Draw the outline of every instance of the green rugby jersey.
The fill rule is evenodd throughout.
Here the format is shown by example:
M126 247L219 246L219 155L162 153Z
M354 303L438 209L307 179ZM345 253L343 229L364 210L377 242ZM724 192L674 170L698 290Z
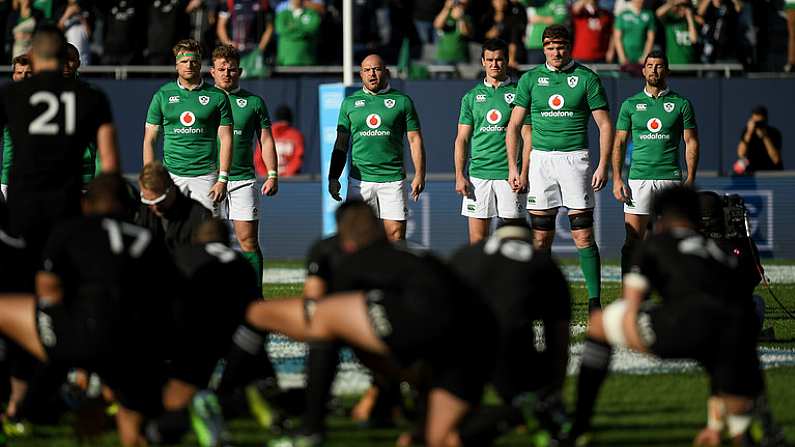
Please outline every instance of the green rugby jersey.
M656 31L656 23L654 14L649 10L643 9L639 13L635 13L630 7L618 15L615 22L615 28L621 31L622 34L621 41L623 45L627 62L631 64L638 63L640 58L644 56L643 52L646 42L647 32L652 31Z
M271 127L268 111L263 99L255 94L240 88L228 93L234 123L233 136L233 149L231 166L228 179L237 181L255 179L255 174L253 159L253 140L259 137L259 131Z
M419 119L411 99L403 93L388 86L384 90L374 93L361 89L344 99L341 106L338 121L338 130L351 133L351 165L350 176L355 179L372 182L391 182L405 178L403 159L403 137L406 132L420 130Z
M179 176L194 177L209 174L217 171L217 128L221 125L232 125L233 121L228 98L224 92L213 86L203 82L195 90L189 90L181 86L178 81L172 81L162 86L154 95L149 107L146 120L147 124L162 126L164 142L163 148L164 164L171 173Z
M688 23L686 18L678 16L670 11L661 19L664 23L666 47L666 54L669 64L687 64L695 62L697 58L696 50L693 43L690 39Z
M588 119L594 109L609 109L604 88L598 75L583 65L573 61L559 70L552 68L545 64L536 67L527 72L521 77L517 87L515 104L529 110L532 127L532 146L534 150L551 151L572 151L586 149L588 145Z
M491 86L485 79L462 97L459 119L459 124L472 126L472 134L469 165L469 175L480 179L495 180L508 179L508 165L506 156L505 137L507 127L515 101L516 85L509 79L495 87ZM530 124L530 115L525 118L525 124Z
M662 91L656 99L644 90L622 102L615 129L631 132L633 147L629 178L641 180L680 180L682 176L679 160L679 144L682 139L684 129L696 129L696 120L692 105L689 100L669 90Z
M7 185L9 184L9 175L11 167L13 163L13 148L8 127L4 127L3 132L3 149L2 172L0 176L0 183Z

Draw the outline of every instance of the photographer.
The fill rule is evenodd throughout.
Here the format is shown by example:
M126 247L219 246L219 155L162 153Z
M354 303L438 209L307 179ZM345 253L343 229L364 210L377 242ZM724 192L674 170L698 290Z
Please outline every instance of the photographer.
M733 170L738 175L752 174L753 172L767 170L783 170L783 163L781 154L782 142L781 132L768 124L768 112L766 106L758 105L752 109L751 115L743 132L737 147L738 160L734 164Z

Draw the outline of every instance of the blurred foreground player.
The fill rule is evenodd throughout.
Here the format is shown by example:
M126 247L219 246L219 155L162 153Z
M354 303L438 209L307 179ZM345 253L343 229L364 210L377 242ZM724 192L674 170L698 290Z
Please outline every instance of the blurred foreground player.
M332 294L317 302L300 299L256 302L248 308L246 325L248 333L278 332L301 341L341 341L357 349L357 356L366 364L377 370L392 370L396 362L401 368L419 359L427 360L433 368L426 433L426 440L429 446L443 446L463 415L480 401L486 368L478 368L487 362L471 364L468 351L491 341L488 313L448 268L430 256L420 255L395 247L388 243L382 224L367 205L359 202L340 217L339 240L344 251L350 253L338 270L339 288L357 291ZM472 331L473 327L488 328L484 333ZM262 337L251 344L261 346ZM285 445L304 445L298 442Z
M711 396L708 403L708 426L694 440L695 445L719 446L724 428L733 441L743 445L783 445L780 431L774 426L762 394L764 385L757 354L756 338L758 326L752 305L739 282L735 259L720 249L714 242L695 231L700 217L698 195L691 188L676 186L660 192L655 199L655 234L642 245L636 253L630 272L624 278L624 298L591 315L578 381L576 418L571 434L572 441L588 432L597 392L607 373L611 347L624 347L666 358L689 358L698 361L706 370L711 382ZM662 299L660 305L647 301L653 291L658 292Z
M108 101L103 93L77 80L64 78L62 72L66 54L66 43L61 32L55 28L43 27L34 36L30 55L35 75L22 82L7 84L0 93L0 125L8 126L14 150L14 163L10 171L9 198L9 229L12 234L24 237L34 250L39 251L46 240L52 226L62 219L79 216L82 185L82 154L91 141L96 140L98 149L101 154L103 171L118 172L118 155L115 130Z
M8 127L3 128L3 147L2 174L0 174L0 200L7 201L7 194L9 179L9 174L13 159L13 148ZM31 77L33 73L31 61L28 55L22 55L15 57L12 61L12 81L17 82Z

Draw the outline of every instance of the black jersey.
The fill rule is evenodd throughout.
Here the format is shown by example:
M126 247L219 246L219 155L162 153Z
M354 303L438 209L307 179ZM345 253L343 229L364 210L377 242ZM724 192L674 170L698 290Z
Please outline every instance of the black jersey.
M212 217L211 212L198 202L184 195L181 191L177 191L177 197L172 207L161 217L150 210L148 206L142 205L135 219L135 223L150 230L155 238L163 242L172 254L179 247L190 245L195 231L201 224Z
M536 320L541 320L548 324L557 321L569 321L571 316L571 300L569 290L564 275L549 255L534 251L530 242L524 240L501 238L496 234L475 245L464 247L454 254L451 260L451 264L461 277L473 287L492 310L503 331L508 331Z
M101 125L113 122L109 102L102 92L79 80L64 78L60 72L42 72L22 81L6 84L0 92L0 127L8 126L14 148L14 163L10 172L9 189L9 206L11 231L17 233L23 233L29 224L37 224L41 220L55 222L65 217L71 217L80 215L80 197L82 185L82 161L85 148L92 142L96 141L97 130ZM43 202L45 206L34 206Z
M669 232L653 236L642 244L635 254L631 272L639 274L647 279L651 288L658 291L664 302L676 305L686 305L696 299L708 299L741 305L750 305L751 302L743 292L748 288L741 286L742 275L738 275L736 259L724 251L713 241L690 229L676 229Z
M318 240L310 248L306 264L307 276L316 276L325 281L328 294L337 291L335 288L334 272L345 255L340 245L338 236L335 235L330 237Z
M0 229L0 293L33 293L34 289L34 280L36 272L40 263L37 257L28 248L24 239L11 236L4 231Z
M249 303L253 300L261 297L261 292L251 281L247 281L250 277L251 265L239 253L225 245L220 243L210 243L189 245L178 247L174 254L176 263L188 282L187 288L191 293L185 294L188 301L195 300L191 296L195 297L199 295L221 300L220 303Z

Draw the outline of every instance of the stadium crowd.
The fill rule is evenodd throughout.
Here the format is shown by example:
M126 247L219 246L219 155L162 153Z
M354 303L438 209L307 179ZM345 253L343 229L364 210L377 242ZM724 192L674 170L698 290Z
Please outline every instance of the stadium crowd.
M781 7L778 2L740 0L354 0L354 47L357 61L370 52L382 54L389 63L406 63L410 57L428 64L477 63L477 45L490 38L500 38L510 43L509 64L513 67L523 63L535 64L543 62L539 38L547 26L562 23L574 29L574 56L581 61L638 65L652 48L664 50L672 64L740 62L747 70L790 71L795 62L795 5L789 0ZM56 23L80 52L82 65L170 65L170 47L180 39L192 38L200 42L207 56L216 44L233 45L243 54L242 64L250 76L265 75L269 66L340 65L342 58L338 37L341 32L341 0L0 0L0 32L4 37L2 61L28 51L33 30L45 22ZM412 51L400 51L406 42Z
M752 292L762 278L741 199L694 190L699 156L697 116L689 100L668 88L669 60L663 51L627 46L617 52L642 63L643 89L623 101L614 126L604 88L595 72L572 59L574 41L568 27L552 23L538 37L544 60L514 83L509 74L511 44L495 37L483 43L479 58L485 74L462 99L456 141L456 185L469 226L469 242L447 260L405 246L408 199L418 200L425 188L425 152L420 118L409 95L392 88L385 60L373 52L360 60L361 88L342 100L327 180L330 197L342 201L341 177L348 163L347 201L337 209L337 234L316 242L309 253L302 297L262 300L263 258L257 238L259 200L279 193L278 160L266 100L238 85L247 49L221 44L208 53L212 84L202 79L203 49L199 40L181 39L168 50L177 75L153 92L142 140L143 168L134 187L121 177L116 131L108 97L78 77L79 46L67 43L60 26L43 25L33 32L28 57L15 59L13 80L0 89L0 124L6 128L13 159L0 209L0 392L4 405L0 438L29 434L25 421L55 418L71 408L86 425L102 425L105 416L90 417L91 407L112 408L121 445L140 446L176 443L192 428L202 447L229 446L223 414L239 415L241 393L258 423L270 429L297 399L301 426L268 444L275 447L315 447L325 444L327 404L342 345L349 346L376 377L368 407L400 408L400 381L407 383L417 403L414 430L401 436L397 445L425 444L434 447L484 446L514 427L525 426L536 445L589 445L593 410L615 349L629 349L661 357L698 361L710 381L707 425L695 436L695 445L718 446L724 437L741 446L786 446L782 431L772 416L756 347L764 316ZM563 401L573 303L567 281L551 254L560 208L566 208L587 291L589 318L571 418ZM622 252L623 295L603 307L600 253L594 235L594 193L606 187L611 166L613 195L624 207L627 238ZM272 332L309 344L306 391L297 398L284 397L265 345ZM463 1L446 4L433 26L454 20L452 33L470 33ZM599 131L599 159L591 165L586 127L592 118ZM288 8L285 22L315 23L316 14ZM755 118L744 136L766 139L766 129ZM481 405L485 385L493 385L499 404ZM255 179L254 153L268 170L261 187ZM623 176L624 151L630 139L634 146L626 182ZM415 173L409 181L404 167L404 135ZM241 251L230 248L229 226L234 229ZM536 345L536 321L544 331L543 347ZM163 138L162 163L154 147ZM502 224L491 232L493 217Z

